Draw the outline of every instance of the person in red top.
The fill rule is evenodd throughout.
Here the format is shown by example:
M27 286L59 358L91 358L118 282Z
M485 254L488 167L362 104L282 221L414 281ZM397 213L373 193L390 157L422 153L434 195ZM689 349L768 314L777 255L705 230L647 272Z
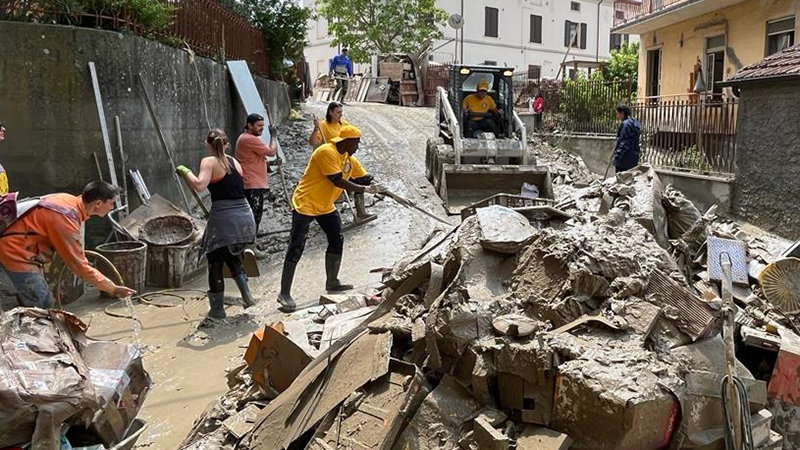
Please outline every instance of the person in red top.
M128 297L136 293L133 289L117 285L89 264L84 252L81 236L81 224L92 216L105 217L112 209L121 189L101 180L88 183L79 196L63 193L52 194L42 198L36 206L12 223L0 236L0 272L5 273L17 290L18 303L22 306L35 306L46 308L51 307L51 295L42 271L43 265L51 261L56 253L74 273L100 290L120 298Z
M258 114L251 114L247 116L244 131L236 141L234 155L242 167L242 176L244 180L245 197L252 210L256 226L256 233L259 228L263 213L264 198L269 189L267 166L266 156L276 156L276 149L275 140L276 130L271 124L269 128L270 144L266 145L260 138L265 126L263 117Z
M544 106L544 99L540 90L536 95L533 105L534 123L534 127L535 131L542 131L542 122Z

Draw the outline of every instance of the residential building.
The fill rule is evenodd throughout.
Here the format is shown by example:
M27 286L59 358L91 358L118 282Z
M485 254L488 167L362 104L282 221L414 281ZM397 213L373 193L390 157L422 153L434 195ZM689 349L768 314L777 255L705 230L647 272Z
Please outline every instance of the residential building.
M697 90L718 97L731 97L730 88L723 88L720 83L734 75L743 67L794 44L798 24L795 18L800 8L800 0L616 0L614 6L615 33L639 35L641 44L639 64L638 96L644 97L684 96Z
M597 62L608 58L613 47L627 41L627 36L611 36L610 30L613 24L613 5L611 0L437 0L436 5L449 13L463 16L463 27L456 38L456 30L446 25L442 30L444 37L433 45L430 60L443 63L456 62L505 66L527 73L532 78L556 78L563 61L580 61L579 65L572 62L566 69L566 76L577 67L591 67ZM308 39L310 43L305 52L313 77L327 72L328 60L339 51L331 46L333 38L328 35L326 20L313 14L309 22ZM304 5L313 9L314 0L304 0Z

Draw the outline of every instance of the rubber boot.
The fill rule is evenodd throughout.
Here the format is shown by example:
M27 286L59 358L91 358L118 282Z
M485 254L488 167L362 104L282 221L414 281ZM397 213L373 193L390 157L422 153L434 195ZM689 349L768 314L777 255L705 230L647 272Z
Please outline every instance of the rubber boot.
M226 314L224 308L224 292L207 292L210 305L210 309L207 315L209 318L218 319L222 319L226 318Z
M247 275L243 273L235 276L235 281L240 292L243 304L245 308L248 308L255 305L255 301L251 294L248 283Z
M281 305L281 310L287 312L294 311L296 308L296 303L290 294L297 264L285 261L283 267L280 292L277 298L278 303Z
M353 285L343 284L339 281L338 277L342 256L341 254L326 254L325 260L326 270L326 278L327 276L326 287L326 291L336 292L345 291L353 289Z
M357 192L354 195L354 200L357 218L361 221L374 219L378 215L367 213L365 205L365 198L363 193Z

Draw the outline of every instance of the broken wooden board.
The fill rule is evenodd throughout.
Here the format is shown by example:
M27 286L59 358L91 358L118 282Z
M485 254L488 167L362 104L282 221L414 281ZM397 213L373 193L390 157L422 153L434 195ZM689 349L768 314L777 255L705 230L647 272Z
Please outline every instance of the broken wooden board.
M402 427L409 421L427 393L421 372L414 365L393 359L390 363L390 373L367 385L360 391L352 394L345 402L343 407L332 410L320 425L306 450L319 450L327 448L376 449L391 449Z
M379 378L389 371L389 355L392 343L392 333L369 334L363 329L340 347L334 348L318 357L314 365L310 365L291 386L262 410L253 433L249 437L249 444L245 447L253 450L269 450L284 449L314 426L353 392L366 384Z
M346 334L364 321L375 309L374 307L364 307L346 313L334 315L326 319L320 344L320 350L325 350L334 342Z

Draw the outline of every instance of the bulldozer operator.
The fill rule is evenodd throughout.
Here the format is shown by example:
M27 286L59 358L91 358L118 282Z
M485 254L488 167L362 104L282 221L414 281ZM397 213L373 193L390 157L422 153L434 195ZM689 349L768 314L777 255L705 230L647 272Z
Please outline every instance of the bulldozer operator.
M478 132L491 132L497 135L497 123L495 118L499 118L502 113L497 107L492 97L488 95L489 83L483 80L477 83L477 92L469 95L465 97L462 103L463 110L466 117L465 124L465 138L475 138Z

